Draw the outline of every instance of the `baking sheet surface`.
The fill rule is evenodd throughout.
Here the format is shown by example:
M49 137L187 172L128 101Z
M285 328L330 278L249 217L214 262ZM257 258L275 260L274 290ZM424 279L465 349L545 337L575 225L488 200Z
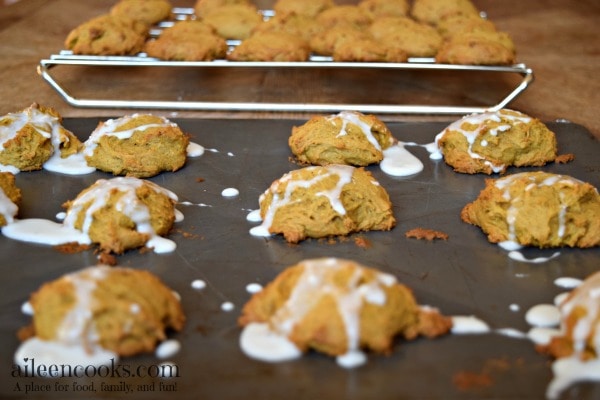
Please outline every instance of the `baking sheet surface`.
M366 366L349 370L338 367L334 359L313 352L293 362L270 364L249 359L239 350L237 318L241 308L251 295L245 289L250 282L265 285L286 267L306 258L329 256L348 258L395 275L401 282L412 288L419 303L438 307L445 315L473 315L487 322L493 330L501 328L530 329L523 316L532 305L551 302L563 290L552 283L558 277L584 278L600 267L600 249L560 249L560 256L540 265L509 260L507 252L489 242L479 228L460 222L461 207L476 198L487 176L457 174L442 161L431 161L425 148L406 147L422 161L426 169L416 175L399 179L385 175L376 165L368 168L390 194L398 224L392 231L360 233L345 240L328 241L311 240L289 246L281 237L261 238L250 236L249 229L255 225L245 219L250 210L258 209L258 196L277 178L298 166L291 162L287 139L293 126L302 125L305 120L172 120L207 150L202 157L189 159L185 167L176 173L164 173L150 180L176 193L181 201L196 205L177 205L186 217L169 237L177 242L176 252L166 254L132 251L117 257L120 265L150 270L181 295L188 320L184 331L170 336L180 341L183 349L171 359L179 368L180 376L165 380L142 377L113 377L44 379L12 377L12 357L17 346L16 331L31 320L20 311L29 294L45 282L97 262L93 251L64 255L47 246L17 242L0 236L0 325L2 344L0 360L0 398L154 398L243 399L308 398L391 399L542 398L552 376L548 358L535 352L533 342L492 333L481 335L450 335L435 340L397 341L390 356L370 355ZM100 172L82 176L69 176L42 171L17 174L24 200L18 217L55 219L63 204L98 179L112 177ZM567 164L552 164L542 168L547 171L566 174L600 187L599 144L584 127L569 123L549 123L557 135L560 153L573 153L576 160ZM443 123L387 123L397 140L427 144L447 125ZM449 240L430 242L405 238L404 232L417 226L447 232ZM564 398L585 399L600 398L600 384L578 384L564 393ZM98 124L99 119L66 119L63 124L84 140ZM153 354L121 359L122 364L147 366L162 363ZM118 385L122 382L132 385L133 393L100 390L103 383ZM24 394L25 384L50 384L52 390ZM460 375L485 378L464 388L455 381ZM527 257L549 256L557 250L524 250ZM221 194L223 188L237 187L240 196L225 199ZM76 385L93 384L96 392L74 392ZM199 291L190 286L194 279L204 279L208 287ZM365 238L369 244L366 249L355 244L355 237ZM221 310L223 302L232 302L236 308L229 312ZM67 392L57 390L56 383L70 386Z

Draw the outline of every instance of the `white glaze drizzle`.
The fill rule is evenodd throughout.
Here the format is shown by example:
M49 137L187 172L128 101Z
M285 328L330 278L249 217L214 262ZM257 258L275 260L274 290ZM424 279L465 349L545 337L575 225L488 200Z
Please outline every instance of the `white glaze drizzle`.
M327 119L333 124L336 119L339 118L342 120L342 126L339 133L338 133L337 137L341 137L348 134L347 129L348 124L352 124L358 127L361 131L367 140L376 150L381 151L381 146L373 134L371 130L372 126L365 122L360 118L360 113L352 111L342 111L336 115L332 115Z
M344 186L351 182L355 168L350 166L342 165L331 165L324 167L305 167L306 170L322 171L308 180L292 180L293 173L289 173L272 183L269 189L261 195L259 201L261 202L269 191L273 193L272 201L269 207L266 211L262 224L251 229L250 234L257 236L271 236L269 230L273 222L276 213L278 209L288 204L292 201L292 195L297 188L309 188L322 180L330 177L334 175L338 177L336 185L332 188L328 190L316 193L316 196L323 196L327 198L335 212L341 215L345 215L346 211L340 198L340 195ZM280 185L287 184L283 197L281 197L276 193Z
M1 214L8 225L14 222L14 219L18 212L18 206L5 194L4 190L0 186L0 216Z
M448 125L443 131L436 135L435 142L439 153L441 153L438 143L445 133L451 131L456 131L463 135L467 141L468 145L467 151L470 157L474 159L481 159L496 173L503 171L505 167L504 165L496 165L490 161L485 159L485 157L473 151L472 147L476 139L488 126L489 121L500 123L504 120L508 122L491 129L487 130L492 136L498 136L499 133L508 131L512 128L511 124L528 124L532 119L524 114L515 111L503 109L495 112L490 111L486 112L468 115ZM469 130L463 129L463 124L468 124L475 125L474 130Z

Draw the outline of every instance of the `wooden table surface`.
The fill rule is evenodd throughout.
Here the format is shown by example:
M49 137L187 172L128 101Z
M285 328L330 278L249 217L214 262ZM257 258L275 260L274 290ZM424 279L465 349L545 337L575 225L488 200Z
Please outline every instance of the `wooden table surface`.
M288 71L284 72L267 70L230 72L192 70L151 72L133 72L103 67L66 70L59 76L75 90L84 89L83 95L113 98L129 98L146 92L158 96L169 95L181 100L196 94L213 95L226 100L323 102L331 99L363 102L402 99L408 103L424 101L458 103L478 102L495 104L497 92L507 88L505 78L489 82L467 76L460 77L457 83L454 78L413 76L391 77L362 70L341 73L321 72ZM600 101L600 23L600 2L596 0L579 0L575 2L566 0L473 0L501 30L510 33L516 45L518 60L534 70L535 81L508 106L547 121L564 119L584 126L600 139L600 119L597 114ZM64 117L87 117L120 116L131 113L132 109L102 108L78 108L70 106L38 75L37 66L41 60L59 52L69 31L83 21L108 11L115 0L21 0L15 4L0 8L0 114L21 110L34 102L53 107ZM154 110L155 114L188 118L307 118L307 113L256 111L208 111ZM459 117L445 115L385 114L382 119L392 121L451 120ZM195 4L193 0L172 0L174 6L189 7ZM271 8L274 1L255 1L258 6L265 9ZM338 4L357 2L338 0Z

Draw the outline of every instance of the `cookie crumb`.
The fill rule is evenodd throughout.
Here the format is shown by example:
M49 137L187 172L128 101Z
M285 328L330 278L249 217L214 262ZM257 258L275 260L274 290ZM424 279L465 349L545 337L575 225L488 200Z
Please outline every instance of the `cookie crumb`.
M432 241L436 239L447 240L449 236L443 232L430 229L420 228L415 228L406 232L405 235L408 238L424 239L430 241Z
M562 154L557 156L554 161L558 164L565 164L574 160L575 157L574 154L570 153L566 154Z

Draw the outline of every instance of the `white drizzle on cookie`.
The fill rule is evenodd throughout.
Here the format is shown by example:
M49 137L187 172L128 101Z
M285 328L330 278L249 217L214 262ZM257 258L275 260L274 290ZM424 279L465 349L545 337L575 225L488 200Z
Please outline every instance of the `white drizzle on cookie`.
M100 179L86 191L73 201L63 220L62 224L43 219L30 219L18 220L2 228L2 233L6 236L16 240L52 245L76 242L82 244L90 244L91 240L88 235L89 229L92 223L94 212L104 207L112 193L117 191L122 193L115 205L116 209L131 219L134 223L138 232L148 234L150 238L146 243L146 247L153 248L155 253L164 253L174 251L176 244L172 241L156 234L150 222L150 215L148 207L136 197L136 189L143 185L147 185L156 192L164 194L175 202L179 199L174 193L149 181L131 177L119 177L108 180ZM75 228L75 224L83 211L84 218L81 230ZM184 216L176 210L177 219L181 220Z
M341 215L346 215L346 210L340 198L340 195L344 186L351 182L353 173L356 168L344 165L331 165L324 167L306 167L305 170L324 171L307 180L293 180L292 173L289 173L272 183L269 189L260 196L259 202L262 202L267 192L273 193L273 197L271 203L264 216L262 224L251 229L250 233L255 236L271 236L269 230L272 224L278 209L292 202L292 195L297 188L309 188L322 180L330 177L334 175L338 177L336 185L332 188L328 190L319 192L315 195L327 197L331 206L335 211ZM280 197L277 193L279 186L286 184L284 195Z
M524 114L516 111L503 109L495 112L490 111L486 112L468 115L452 123L436 136L434 142L436 146L435 152L441 154L441 150L438 145L439 141L447 132L452 131L458 132L464 136L468 144L467 152L471 158L484 160L484 163L490 167L493 172L498 173L505 169L506 165L497 165L488 160L483 156L473 151L472 148L476 140L484 130L492 136L497 136L502 133L512 129L512 124L528 124L532 119ZM489 121L500 124L498 126L489 129L487 124ZM440 159L441 155L435 154L431 158ZM485 147L487 143L481 145Z
M14 219L18 212L18 207L5 193L0 186L0 215L3 217L7 224L14 222Z
M341 287L331 282L331 277L343 267L335 258L323 258L319 259L306 260L301 263L303 271L286 302L279 308L267 323L251 323L245 327L240 339L240 345L245 354L253 358L270 362L289 360L300 356L301 352L288 338L298 322L319 302L323 295L331 296L334 300L344 324L347 341L347 352L337 357L337 361L340 366L348 368L357 367L366 361L366 357L360 348L360 310L365 302L382 306L387 302L385 288L397 282L394 276L383 273L377 273L374 279L361 284L363 273L361 268L355 268L354 273L348 280L345 286Z

